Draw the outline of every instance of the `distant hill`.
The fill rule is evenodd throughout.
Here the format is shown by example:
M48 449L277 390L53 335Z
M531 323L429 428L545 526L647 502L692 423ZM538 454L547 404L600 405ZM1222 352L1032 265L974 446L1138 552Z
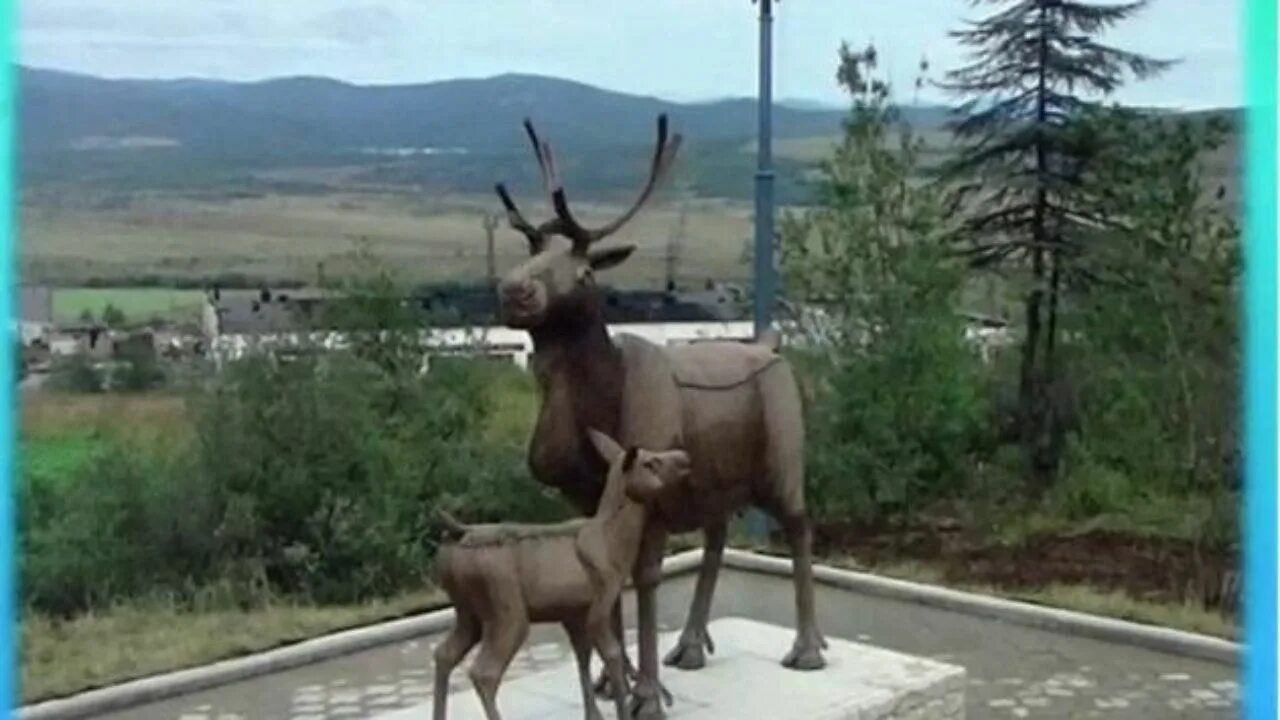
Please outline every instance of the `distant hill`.
M19 74L20 132L24 181L30 186L48 182L87 182L129 188L227 184L268 168L335 165L367 167L361 180L460 191L488 190L496 179L530 182L532 169L521 121L530 116L560 152L564 172L591 196L630 191L652 143L656 116L665 112L688 141L680 171L694 191L720 196L748 196L752 160L742 152L743 144L756 134L757 110L754 98L685 103L617 92L557 78L516 74L409 85L361 86L326 78L296 77L253 82L197 80L110 80L86 75L22 67ZM773 120L778 140L837 134L847 111L813 106L797 108L779 103ZM908 109L933 121L941 108Z
M651 147L656 115L666 112L687 141L679 168L682 183L698 196L750 198L755 163L750 151L756 133L757 107L752 97L684 103L612 91L558 78L517 74L406 85L358 85L320 77L292 77L253 82L232 82L197 79L157 80L115 80L65 72L19 67L19 111L22 178L28 189L46 183L86 183L124 189L262 184L263 171L281 168L332 167L357 168L346 176L358 182L411 186L426 191L488 192L499 178L532 189L534 169L520 122L530 116L560 152L561 167L576 196L613 197L632 193ZM848 111L805 100L783 99L774 112L780 201L789 202L806 194L801 179L816 157L824 156ZM937 130L949 117L946 107L925 105L901 108L903 116L919 131Z
M610 91L557 78L512 74L483 79L452 80L413 85L361 86L325 78L297 77L246 83L197 80L112 80L55 71L20 68L20 93L23 149L28 153L100 146L108 139L141 138L166 140L193 151L237 152L260 149L437 147L490 153L523 146L520 120L530 116L563 147L598 147L650 141L655 115L666 111L683 133L702 142L741 140L754 135L756 124L755 100L745 98L703 103L680 103ZM775 112L775 128L780 138L828 134L837 130L844 110L780 105Z

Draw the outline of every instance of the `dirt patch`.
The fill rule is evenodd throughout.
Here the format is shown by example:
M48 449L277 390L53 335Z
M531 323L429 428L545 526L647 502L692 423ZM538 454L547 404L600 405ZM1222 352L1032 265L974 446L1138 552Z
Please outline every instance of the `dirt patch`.
M843 525L821 525L815 529L815 552L821 556L849 556L869 568L905 561L917 561L937 569L947 582L984 584L1007 589L1036 589L1058 584L1077 584L1122 592L1139 600L1180 603L1193 602L1234 616L1240 583L1236 557L1232 553L1206 550L1182 540L1128 536L1109 532L1093 532L1070 536L1037 535L1015 545L997 544L968 538L957 526L941 523L930 528L893 532Z

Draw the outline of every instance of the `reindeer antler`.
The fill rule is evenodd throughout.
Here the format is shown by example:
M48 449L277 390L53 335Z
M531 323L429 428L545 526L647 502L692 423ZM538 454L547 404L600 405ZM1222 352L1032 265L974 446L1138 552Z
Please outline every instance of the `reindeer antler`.
M543 149L550 170L548 176L552 183L552 205L564 227L563 233L573 241L577 251L584 252L588 246L614 233L633 218L650 198L653 192L669 172L682 141L682 135L676 134L668 142L668 117L662 113L657 122L657 139L648 177L638 197L627 211L611 222L599 228L591 229L583 227L576 219L571 212L563 186L555 175L554 160L549 147L544 142Z
M556 157L549 142L540 139L531 119L525 119L525 131L538 159L538 168L544 190L549 193L556 216L535 227L520 212L502 182L493 187L507 212L507 219L513 229L522 233L537 250L543 248L549 234L558 234L571 239L575 252L586 252L589 246L616 232L637 215L672 168L683 137L678 133L667 140L667 114L658 115L658 143L654 146L653 159L649 166L649 176L635 201L628 210L610 223L596 229L582 227L568 207L568 200L564 192L564 184L556 171Z
M660 182L669 172L682 140L681 134L676 134L668 140L668 117L664 114L658 117L658 135L648 178L638 197L629 209L613 221L601 227L592 229L582 226L572 214L562 182L557 173L554 155L550 144L540 139L531 121L527 118L523 124L538 160L541 180L545 191L549 193L556 217L535 227L522 216L502 183L498 183L495 188L507 212L509 222L513 228L525 235L536 250L544 246L546 235L559 234L567 237L573 242L575 251L584 252L592 244L614 233L633 218L648 200Z
M520 212L509 194L504 184L500 182L495 185L495 189L506 211L508 222L512 228L524 234L535 250L540 250L545 244L546 232L540 227L536 227L526 220Z
M495 189L507 213L508 221L512 228L524 234L536 251L542 249L549 234L563 234L562 221L557 217L536 226L526 220L515 204L504 183L495 184ZM553 187L559 184L555 176L554 163L549 146L540 140L531 120L527 118L522 123L534 150L539 166L541 181L545 190L550 193Z

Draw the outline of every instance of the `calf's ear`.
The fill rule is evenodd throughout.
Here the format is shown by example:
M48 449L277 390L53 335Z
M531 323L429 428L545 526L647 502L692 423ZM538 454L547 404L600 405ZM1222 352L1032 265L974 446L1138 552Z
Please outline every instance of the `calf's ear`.
M605 462L611 465L623 454L623 450L619 444L606 434L589 427L587 432L590 439L600 456Z

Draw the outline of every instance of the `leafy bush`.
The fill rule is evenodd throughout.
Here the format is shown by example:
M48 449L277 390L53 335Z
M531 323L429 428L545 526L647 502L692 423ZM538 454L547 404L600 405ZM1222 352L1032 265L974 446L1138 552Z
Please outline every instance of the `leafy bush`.
M789 298L819 310L803 322L810 348L802 367L809 372L814 399L810 414L809 490L816 514L830 518L872 520L903 514L922 502L948 495L963 487L986 420L980 360L966 342L964 320L955 310L964 281L963 270L948 258L940 241L947 219L937 193L913 180L921 143L890 109L888 86L865 75L875 65L874 52L852 53L843 49L841 79L854 98L853 111L833 160L825 165L817 190L820 205L805 214L784 219L781 250Z
M84 354L78 353L55 358L50 369L48 385L51 390L76 393L100 393L105 389L106 381L104 374L97 366L92 358Z
M111 378L112 388L128 392L138 392L156 389L165 384L166 374L154 352L148 349L132 347L123 354Z
M126 445L106 444L92 453L70 476L57 481L24 471L17 490L20 506L18 563L23 601L33 608L59 615L69 615L160 588L178 588L185 579L207 577L213 551L206 496L200 492L201 478L178 466L182 461L178 454L140 453Z
M493 432L492 426L528 426L528 419L494 416L491 387L515 370L467 363L441 363L428 374L387 375L372 362L342 353L306 354L285 363L263 354L237 361L189 400L190 431L169 431L163 448L100 436L88 458L52 477L26 466L19 489L22 598L29 607L65 616L140 595L163 593L183 602L254 604L278 595L329 603L361 600L421 585L435 553L433 508L442 505L473 521L564 519L568 511L558 497L528 476L524 455L527 433Z
M347 321L356 332L346 350L324 350L304 343L288 352L249 354L193 387L187 402L188 428L169 428L164 446L100 437L90 458L55 480L33 467L25 468L21 488L22 598L33 609L65 615L104 606L124 598L160 593L184 603L250 605L278 596L321 602L354 602L422 585L435 553L433 509L445 505L466 519L543 521L565 518L567 506L528 475L525 448L532 416L532 389L517 369L480 362L437 362L422 375L419 335L427 320L394 298L397 289L388 274L377 272L348 287ZM118 382L138 390L156 378L144 356L128 358ZM78 357L68 366L83 375L93 368Z
M1201 496L1223 506L1238 490L1238 414L1239 341L1236 296L1240 274L1238 231L1221 197L1213 198L1204 186L1202 158L1221 144L1223 128L1187 120L1150 119L1112 111L1093 118L1087 129L1109 144L1127 141L1129 152L1105 157L1093 167L1090 179L1114 224L1095 238L1085 265L1091 276L1088 292L1067 317L1077 339L1068 348L1081 371L1082 438L1092 463L1126 475L1149 492L1172 496Z
M127 317L123 311L111 303L107 303L107 305L103 308L101 316L102 322L110 328L122 328L128 321Z

